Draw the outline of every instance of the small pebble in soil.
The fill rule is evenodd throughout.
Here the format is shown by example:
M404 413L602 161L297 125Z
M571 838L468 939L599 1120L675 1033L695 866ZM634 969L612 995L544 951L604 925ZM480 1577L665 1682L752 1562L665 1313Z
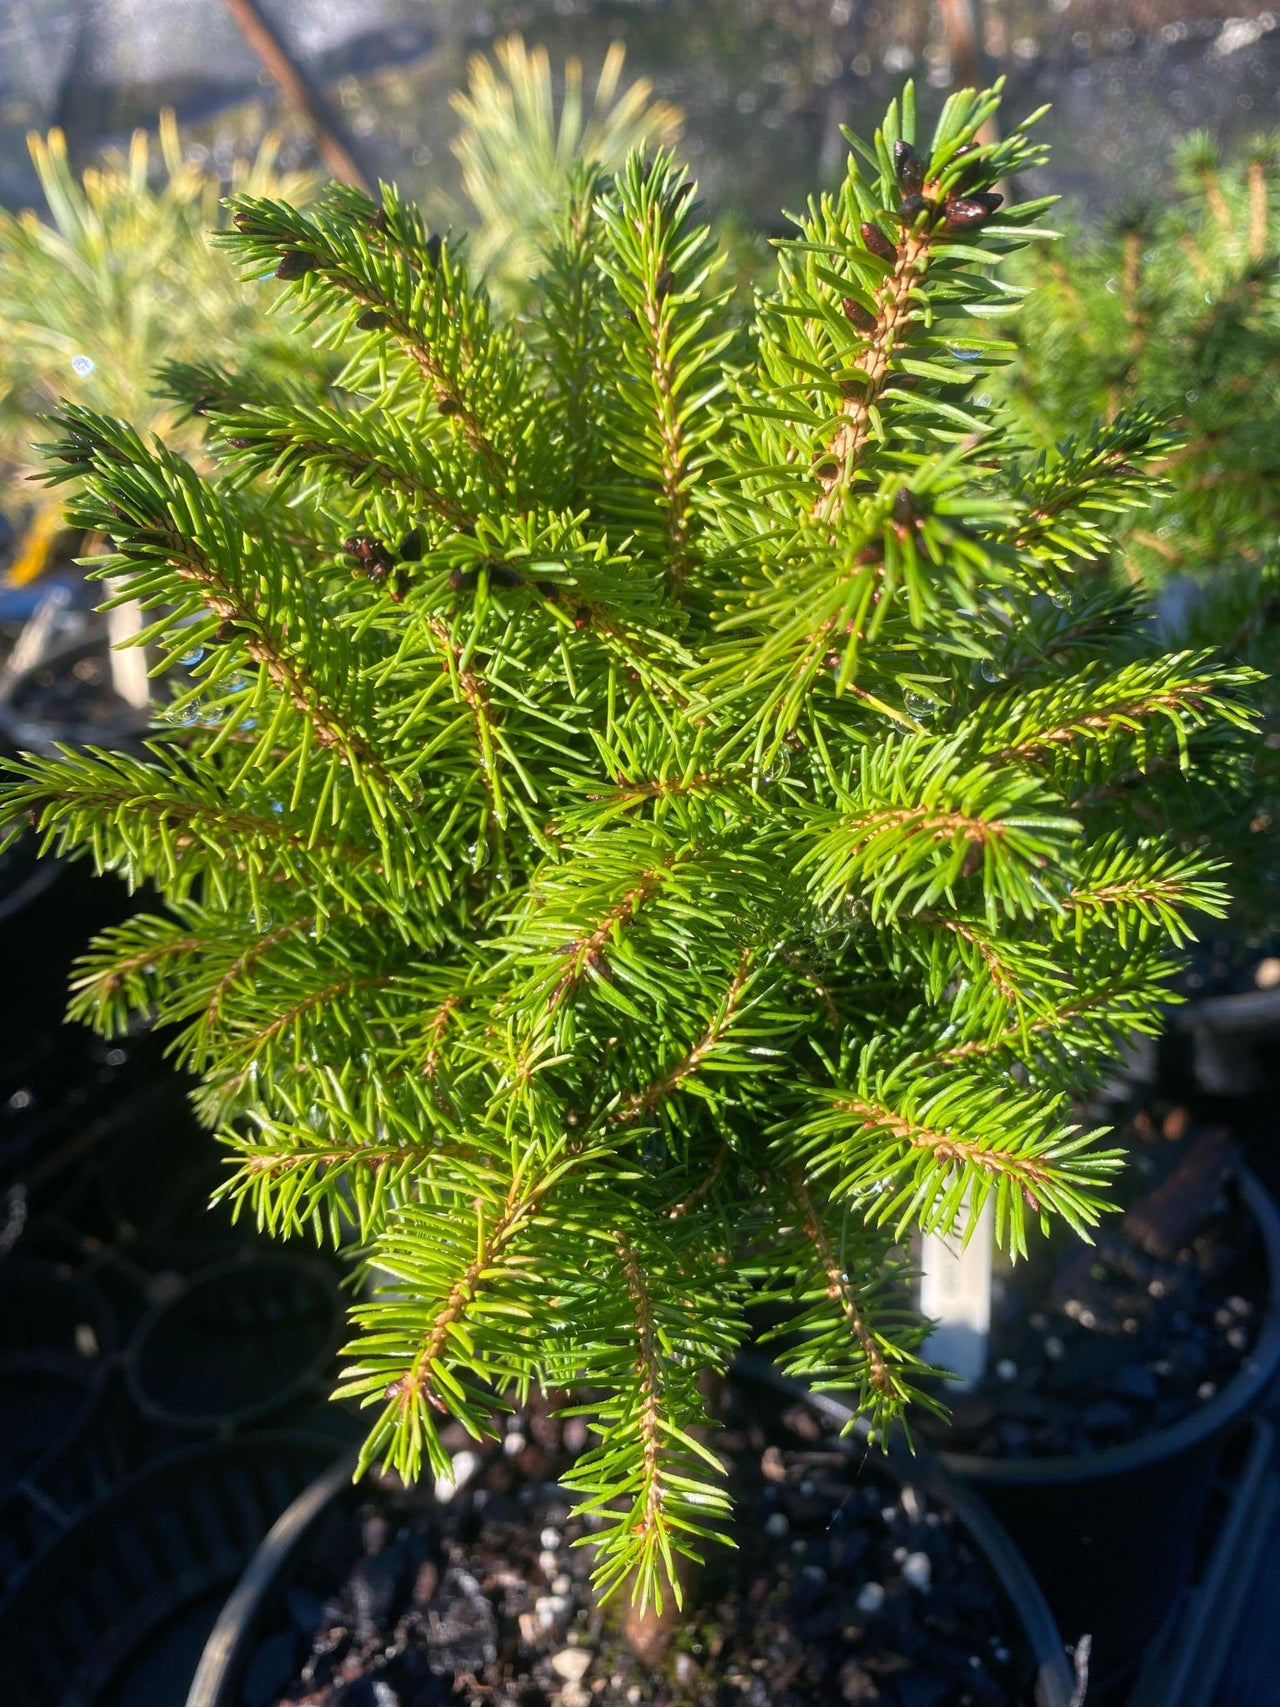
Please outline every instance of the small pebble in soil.
M453 1480L457 1488L466 1487L480 1468L481 1460L475 1452L468 1450L462 1450L452 1455Z
M579 1682L591 1667L592 1653L581 1648L566 1648L553 1655L550 1663L559 1677L571 1682Z
M780 1538L786 1536L789 1531L790 1526L788 1518L782 1512L776 1512L771 1514L764 1525L765 1533L774 1538Z
M1202 1401L1206 1401L1214 1397L1217 1391L1217 1385L1212 1381L1204 1381L1196 1388L1196 1397Z
M503 1443L503 1452L510 1457L516 1457L526 1449L528 1442L524 1435L513 1431L505 1436Z
M863 1585L858 1594L855 1603L857 1610L868 1616L873 1616L880 1612L885 1603L886 1595L884 1587L879 1582L869 1581Z
M552 1526L546 1526L541 1531L539 1539L541 1548L545 1551L552 1552L560 1545L562 1539L561 1532Z
M901 1566L903 1579L913 1588L923 1593L928 1592L932 1585L932 1563L928 1554L922 1551L908 1553Z

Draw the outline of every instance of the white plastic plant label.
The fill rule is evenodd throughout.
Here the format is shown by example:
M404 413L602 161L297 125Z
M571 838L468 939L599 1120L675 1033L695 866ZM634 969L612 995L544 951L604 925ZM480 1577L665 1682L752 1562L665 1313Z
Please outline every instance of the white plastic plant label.
M993 1208L989 1197L966 1245L961 1249L963 1224L952 1236L924 1235L921 1246L920 1308L923 1314L936 1322L922 1353L934 1365L952 1371L958 1378L951 1390L971 1388L985 1372L990 1325L993 1240Z

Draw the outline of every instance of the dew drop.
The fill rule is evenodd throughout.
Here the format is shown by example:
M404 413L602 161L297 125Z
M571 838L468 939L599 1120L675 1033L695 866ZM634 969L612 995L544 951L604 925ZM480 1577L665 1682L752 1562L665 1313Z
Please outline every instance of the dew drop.
M96 364L92 358L85 354L79 353L71 357L71 366L74 372L81 378L86 378L92 375L96 368Z

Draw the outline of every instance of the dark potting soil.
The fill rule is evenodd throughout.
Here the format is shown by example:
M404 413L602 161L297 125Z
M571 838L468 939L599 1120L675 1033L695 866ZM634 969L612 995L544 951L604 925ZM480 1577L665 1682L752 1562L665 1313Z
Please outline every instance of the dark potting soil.
M1060 1236L994 1285L986 1377L967 1393L941 1393L952 1414L949 1427L922 1415L918 1429L935 1446L979 1456L1022 1458L1084 1454L1136 1440L1179 1421L1213 1398L1235 1375L1257 1341L1266 1307L1268 1280L1263 1237L1235 1187L1236 1152L1223 1133L1192 1126L1181 1108L1155 1105L1130 1124L1126 1213L1105 1221L1092 1248Z
M1032 1701L1034 1667L1014 1615L982 1557L947 1511L885 1475L862 1447L845 1451L802 1409L764 1429L751 1403L738 1395L714 1444L726 1461L735 1507L735 1550L715 1546L666 1662L656 1674L640 1663L590 1593L592 1549L572 1544L592 1529L555 1484L584 1443L584 1424L535 1411L510 1418L502 1446L453 1448L458 1487L411 1491L378 1479L334 1512L249 1660L240 1707L306 1703L310 1707L668 1707L811 1707L817 1701L887 1707L1022 1707Z

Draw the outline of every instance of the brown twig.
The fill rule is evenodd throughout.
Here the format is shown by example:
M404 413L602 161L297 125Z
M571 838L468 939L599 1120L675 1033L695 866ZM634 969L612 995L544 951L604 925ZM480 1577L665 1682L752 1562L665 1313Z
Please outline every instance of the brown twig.
M371 183L340 134L340 127L321 94L310 86L283 43L254 0L226 0L226 6L245 39L261 60L283 97L298 113L312 132L319 155L330 172L341 181L372 194Z

